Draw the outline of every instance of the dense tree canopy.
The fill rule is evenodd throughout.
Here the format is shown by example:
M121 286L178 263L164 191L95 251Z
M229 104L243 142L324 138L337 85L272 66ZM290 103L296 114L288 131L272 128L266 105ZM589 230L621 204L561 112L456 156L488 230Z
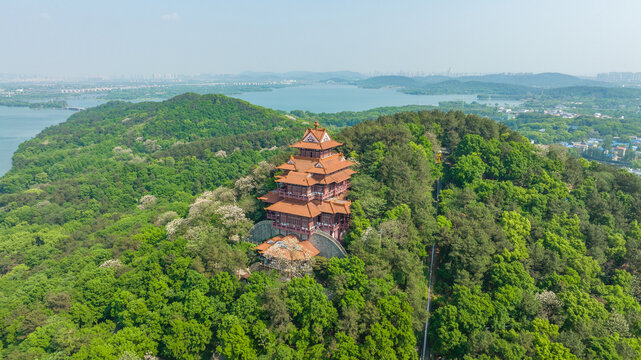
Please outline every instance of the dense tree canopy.
M51 128L22 145L14 157L14 168L0 180L0 347L5 358L138 359L151 356L176 359L200 359L222 354L226 359L417 359L425 319L427 247L435 243L438 249L429 342L433 353L447 358L634 359L641 355L641 180L629 173L569 156L560 148L543 152L504 125L462 112L419 111L388 115L341 130L333 136L344 144L341 151L358 162L349 197L352 201L352 221L345 245L350 255L344 259L315 258L313 275L288 280L275 273L256 271L244 281L237 275L257 259L251 244L240 241L263 212L255 197L273 186L273 166L291 154L286 146L301 135L306 122L221 96L188 94L160 103L111 103L76 114L66 123ZM433 195L434 181L441 176L444 186L437 215ZM449 151L443 164L436 164L437 153L444 147Z

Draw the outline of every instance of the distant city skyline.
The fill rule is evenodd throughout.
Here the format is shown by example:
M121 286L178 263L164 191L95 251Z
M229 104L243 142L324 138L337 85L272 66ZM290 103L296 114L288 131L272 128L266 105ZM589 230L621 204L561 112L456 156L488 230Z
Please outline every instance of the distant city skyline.
M87 2L75 0L56 2L36 0L25 2L3 2L0 6L0 30L3 35L0 74L29 74L47 77L111 77L162 74L236 74L248 71L281 73L291 71L353 71L365 74L444 74L450 71L456 74L525 73L557 72L580 76L595 76L600 72L641 72L641 50L633 41L641 37L641 27L636 25L641 3L629 0L609 2L592 0L541 1L533 2L498 0L470 1L344 1L304 2L279 0L269 1L248 0L236 2L162 1L131 1Z
M284 81L296 81L305 80L303 76L292 76L289 80L285 78L288 73L301 73L318 74L347 72L360 74L363 78L381 76L399 76L414 77L447 76L453 78L459 78L501 74L508 75L520 75L541 74L531 72L509 73L505 72L497 73L469 73L435 72L429 73L420 71L416 72L383 72L361 73L355 71L345 70L346 71L324 72L303 71L291 72L243 72L232 74L210 74L206 73L200 74L160 73L124 74L110 76L104 75L86 75L81 76L73 75L54 75L30 74L0 73L0 82L16 80L29 82L34 81L105 81L116 81L120 80L127 81L143 80L176 81L207 79L211 81L222 81L226 78L225 82L252 81L252 73L261 76L274 75L274 80L254 80L257 81L276 81L276 77L280 77ZM601 73L584 75L566 74L582 78L605 81L620 82L628 81L641 82L641 72L605 72ZM241 76L245 80L238 80Z

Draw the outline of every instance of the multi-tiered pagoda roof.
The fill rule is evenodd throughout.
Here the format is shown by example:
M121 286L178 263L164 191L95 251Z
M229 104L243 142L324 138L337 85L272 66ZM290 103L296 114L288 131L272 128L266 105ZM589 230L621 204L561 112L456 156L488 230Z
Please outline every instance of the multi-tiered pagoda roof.
M309 235L316 230L323 230L340 240L349 223L351 202L344 199L350 187L349 179L356 172L349 167L356 164L346 159L342 153L335 153L333 149L343 144L332 140L326 129L320 128L316 122L314 128L308 128L303 136L302 140L290 146L299 149L299 154L291 156L288 161L276 168L283 172L274 179L278 185L278 189L258 198L271 205L266 208L268 217L273 220L273 226L287 233L297 233L304 237Z

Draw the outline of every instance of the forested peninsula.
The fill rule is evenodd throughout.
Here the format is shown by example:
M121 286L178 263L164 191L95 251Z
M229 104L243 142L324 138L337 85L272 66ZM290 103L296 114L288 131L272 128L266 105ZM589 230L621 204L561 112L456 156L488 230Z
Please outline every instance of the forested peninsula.
M67 101L61 100L54 100L43 102L33 102L22 100L1 97L0 100L0 106L17 107L26 107L34 109L63 109L68 107Z
M352 220L345 241L348 258L314 258L312 275L284 280L277 272L258 271L239 277L257 258L253 244L244 241L254 223L265 219L264 205L256 198L274 188L275 165L285 162L294 152L289 148L311 124L307 117L288 116L225 96L186 94L161 102L112 102L73 114L66 122L49 128L20 146L13 158L13 167L0 181L0 357L11 359L418 359L422 344L427 294L428 247L437 246L428 342L433 357L471 359L639 359L641 353L641 179L625 171L569 155L565 147L537 147L502 123L457 111L410 111L363 121L355 114L348 120L329 114L314 114L312 118L329 128L345 157L357 163L349 194ZM434 189L437 178L444 184L437 212Z

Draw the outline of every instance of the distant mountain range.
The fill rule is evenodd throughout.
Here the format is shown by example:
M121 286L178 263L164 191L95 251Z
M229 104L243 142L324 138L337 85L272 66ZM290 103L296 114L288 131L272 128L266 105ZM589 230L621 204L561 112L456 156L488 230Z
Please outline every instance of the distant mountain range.
M541 73L539 74L493 74L477 76L462 76L458 77L436 76L415 77L397 76L378 76L352 82L352 84L365 88L372 88L395 87L406 93L431 95L440 94L480 94L492 96L523 97L538 95L549 95L570 92L584 95L589 94L597 97L601 93L607 96L614 95L618 97L639 97L639 89L633 88L623 88L616 84L587 79L560 73Z
M349 71L321 72L298 71L285 73L263 72L245 72L233 75L204 75L212 80L225 81L258 82L294 80L299 84L322 83L349 84L365 88L375 89L389 87L396 88L405 93L427 95L456 94L476 94L482 96L522 99L527 97L552 96L572 97L577 96L631 98L637 99L641 92L641 88L631 87L623 87L622 84L601 81L559 73L502 73L482 75L454 76L434 75L413 77L397 75L388 75L369 77L361 73Z
M220 75L204 75L217 79L229 81L267 81L294 80L306 82L324 82L353 83L359 86L373 88L390 86L395 87L419 87L426 84L433 84L448 81L492 83L505 84L539 88L550 88L574 86L613 86L612 83L583 78L561 73L520 73L514 74L504 73L473 76L452 76L434 75L413 77L394 75L388 75L371 77L357 72L349 71L320 72L302 71L296 71L280 73L272 72L253 72L249 71L238 74Z
M358 81L367 78L367 76L360 73L349 71L323 72L297 71L280 73L272 72L256 72L249 71L238 74L216 75L199 75L200 78L206 77L217 80L226 81L274 81L293 80L307 82L326 82L329 80L335 82L347 82Z
M439 83L449 81L491 83L515 85L528 87L541 88L550 88L574 86L613 86L610 83L587 79L565 74L557 73L548 73L530 74L526 73L524 74L492 74L476 76L468 76L452 77L437 75L418 77L394 76L377 76L358 81L357 85L364 87L400 86L405 87Z
M611 84L604 82L582 78L570 75L559 73L540 73L536 74L491 74L479 76L465 76L454 79L464 82L473 81L508 84L542 88L550 88L574 86L613 86Z

